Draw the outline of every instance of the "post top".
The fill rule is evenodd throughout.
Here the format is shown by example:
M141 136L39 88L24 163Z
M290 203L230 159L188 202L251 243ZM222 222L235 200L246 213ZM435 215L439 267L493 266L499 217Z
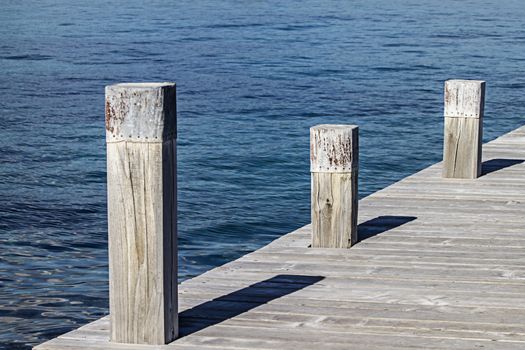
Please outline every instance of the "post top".
M311 129L318 130L350 130L358 128L358 126L357 125L343 124L320 124L315 126L311 127Z
M139 83L120 83L108 86L107 88L111 88L134 89L155 89L165 87L175 87L177 83L171 82L141 82Z
M349 173L355 171L358 167L358 125L328 124L322 124L310 128L310 168L311 172Z
M106 142L118 142L125 141L154 143L176 138L177 125L176 120L176 87L175 83L168 82L154 83L124 83L107 86L105 90L106 96L105 110Z
M465 84L484 84L487 83L483 80L477 80L459 79L450 79L446 81L446 83Z
M478 119L483 117L484 107L485 85L485 81L479 80L466 80L455 79L445 81L444 92L444 116L449 117L474 118Z

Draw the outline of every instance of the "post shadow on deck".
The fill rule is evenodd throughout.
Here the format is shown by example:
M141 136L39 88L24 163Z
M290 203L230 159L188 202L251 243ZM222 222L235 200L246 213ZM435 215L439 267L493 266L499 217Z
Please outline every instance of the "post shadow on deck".
M179 313L179 338L186 336L227 320L281 297L288 295L314 284L325 278L321 276L295 275L277 275L269 279L256 283L244 288L196 306L192 308Z
M393 229L400 226L401 226L418 218L414 216L380 216L373 219L367 221L358 225L358 237L359 241L364 240Z
M497 171L519 164L523 163L525 160L521 159L510 159L496 158L483 162L482 165L482 175L486 175L493 172Z

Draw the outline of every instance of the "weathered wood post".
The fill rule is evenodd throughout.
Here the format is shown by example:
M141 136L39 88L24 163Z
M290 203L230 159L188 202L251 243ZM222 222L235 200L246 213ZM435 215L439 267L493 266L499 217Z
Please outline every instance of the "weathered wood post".
M445 123L443 173L443 177L448 178L452 178L475 179L481 175L482 139L484 106L485 92L485 82L476 80L449 80L445 82L445 89L444 93L445 97L444 111Z
M354 125L318 125L310 129L311 191L312 247L339 248L348 248L357 242L358 181L358 127Z
M110 341L121 343L165 344L176 338L178 334L177 280L176 136L176 87L174 83L133 83L106 86L106 126L108 205L110 294Z

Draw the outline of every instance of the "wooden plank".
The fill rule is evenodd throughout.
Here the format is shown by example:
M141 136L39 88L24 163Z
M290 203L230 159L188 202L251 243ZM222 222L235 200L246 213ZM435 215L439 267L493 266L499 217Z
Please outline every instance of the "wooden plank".
M352 348L378 350L397 349L521 349L525 347L525 267L523 218L525 211L523 162L492 162L491 172L474 181L442 179L442 163L432 166L360 201L359 229L364 238L350 249L310 248L312 225L307 225L285 235L256 251L179 284L181 337L167 345L140 345L140 350L153 349L340 349ZM106 317L42 345L37 349L123 349L109 342L110 320ZM485 155L497 155L498 159L525 159L525 126L485 146Z

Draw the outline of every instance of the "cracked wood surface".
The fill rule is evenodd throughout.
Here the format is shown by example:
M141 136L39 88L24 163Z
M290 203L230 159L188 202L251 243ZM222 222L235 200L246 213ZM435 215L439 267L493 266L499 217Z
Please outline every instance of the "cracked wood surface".
M482 147L481 143L482 133L482 120L474 118L451 118L445 117L444 157L443 164L443 178L477 179L481 174L481 169Z

